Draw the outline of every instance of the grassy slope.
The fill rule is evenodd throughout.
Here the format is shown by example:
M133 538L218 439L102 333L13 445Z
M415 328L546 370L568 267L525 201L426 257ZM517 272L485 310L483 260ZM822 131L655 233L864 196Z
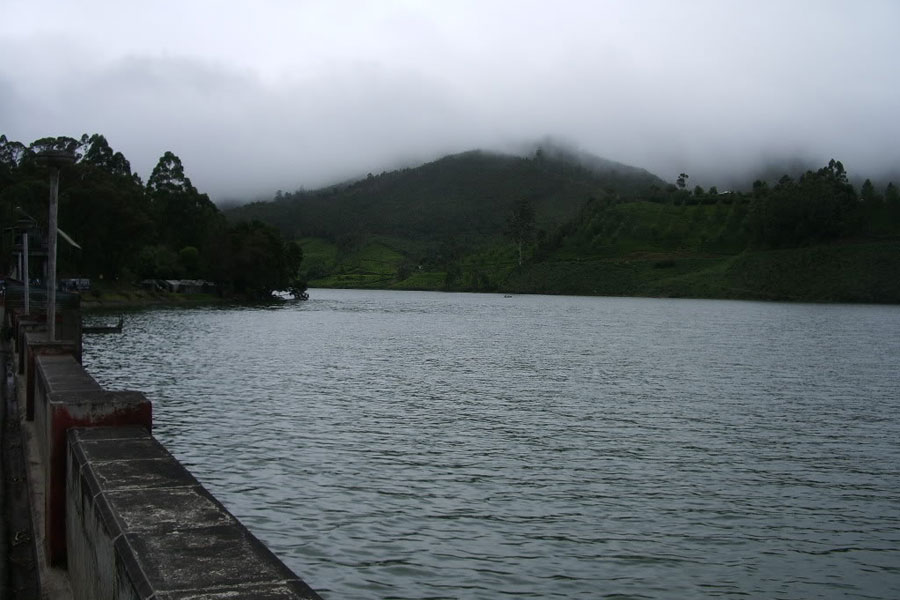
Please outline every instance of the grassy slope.
M548 261L531 266L511 277L504 290L520 292L676 297L720 298L828 302L900 302L900 242L888 241L764 251L750 251L731 256L702 256L689 254L662 260L657 257L639 257L577 261Z
M314 239L303 240L308 260L329 262L336 275L311 281L312 286L483 291L601 295L720 298L841 302L900 302L900 240L866 241L775 250L732 251L728 242L739 233L741 208L724 205L674 206L637 202L618 205L586 216L580 228L546 256L519 269L513 244L499 236L471 249L456 263L457 275L449 280L446 268L421 268L412 261L422 246L397 238L372 237L360 249L340 257L336 246Z
M895 216L882 215L871 222L889 225L883 232L875 227L869 232L883 238L779 250L748 250L748 205L736 196L680 197L678 202L618 201L612 187L626 199L656 180L648 174L619 171L616 182L559 161L515 158L473 152L449 157L418 168L384 174L346 186L245 209L248 214L256 210L291 212L281 223L278 216L268 220L288 231L304 227L322 232L335 243L319 237L302 238L310 286L653 296L823 301L900 302L900 251ZM503 234L512 201L525 196L533 200L544 241L531 251L525 266L518 268L516 248Z

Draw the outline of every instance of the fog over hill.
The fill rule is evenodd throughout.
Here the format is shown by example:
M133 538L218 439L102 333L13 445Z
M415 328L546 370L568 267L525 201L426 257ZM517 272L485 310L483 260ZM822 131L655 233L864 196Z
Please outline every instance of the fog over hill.
M665 183L646 170L597 157L545 140L528 156L476 150L447 156L419 166L374 174L317 190L280 193L271 201L254 203L230 209L228 215L231 220L258 219L278 227L288 237L321 236L333 238L344 234L360 232L417 237L451 236L460 234L491 235L502 233L514 204L525 199L534 206L538 224L551 228L569 219L590 199L611 193L634 194Z
M900 84L895 74L900 48L900 3L893 0L792 2L752 0L634 0L540 2L525 0L429 2L337 2L165 0L137 4L126 11L110 0L3 0L0 9L0 133L26 144L46 136L102 133L145 180L164 151L179 155L194 184L217 202L271 195L277 190L313 189L365 174L413 166L474 148L506 152L521 142L549 134L568 141L583 151L646 169L672 183L684 171L692 184L719 186L785 157L818 166L839 158L852 174L874 178L900 169Z

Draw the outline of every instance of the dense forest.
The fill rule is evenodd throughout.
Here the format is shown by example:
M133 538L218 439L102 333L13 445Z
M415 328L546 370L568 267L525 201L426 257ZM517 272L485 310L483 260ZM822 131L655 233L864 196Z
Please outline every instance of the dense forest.
M260 219L301 241L306 255L304 274L314 286L413 289L846 301L900 302L900 197L895 183L877 186L868 180L855 190L842 163L836 160L794 176L782 175L778 180L747 182L742 191L691 186L686 172L667 183L646 171L546 146L525 157L472 152L447 157L417 168L395 171L312 192L277 193L271 202L259 202L227 211L230 220Z
M226 212L234 220L259 219L278 227L285 235L293 238L316 237L335 240L346 235L375 234L423 240L444 239L457 236L489 236L504 232L509 209L516 201L526 200L538 207L537 216L543 227L562 222L576 213L587 198L605 189L631 195L665 182L644 170L549 146L538 148L531 158L475 151L445 157L418 167L382 173L315 191L278 192L272 202L254 202Z
M857 190L840 160L774 181L757 180L738 190L692 187L688 173L680 173L671 184L644 170L549 145L538 147L526 157L474 151L450 156L416 167L373 175L314 191L277 192L270 202L255 202L223 212L192 185L178 156L165 151L145 184L131 169L128 160L98 135L46 138L25 145L0 136L0 217L6 230L0 250L7 260L14 243L12 226L24 219L45 230L49 183L48 172L35 158L43 150L64 149L75 153L76 161L61 171L59 227L82 246L59 245L60 275L131 284L147 279L204 279L218 283L223 293L259 298L281 288L301 292L308 282L314 286L476 291L883 302L900 302L900 194L894 183L864 181Z
M193 187L178 156L170 152L163 153L145 185L133 171L124 155L113 150L102 135L96 134L77 139L66 137L41 138L27 146L0 135L0 219L5 227L0 257L6 265L14 242L11 227L22 220L33 222L37 230L46 231L49 190L48 170L35 160L38 153L45 150L65 150L75 154L75 163L61 169L58 227L77 242L81 249L61 242L59 249L59 270L62 277L86 277L99 280L133 283L146 279L203 279L217 283L223 293L251 298L268 297L272 290L306 289L297 276L302 258L302 249L294 242L286 242L275 228L256 221L229 224L210 198Z

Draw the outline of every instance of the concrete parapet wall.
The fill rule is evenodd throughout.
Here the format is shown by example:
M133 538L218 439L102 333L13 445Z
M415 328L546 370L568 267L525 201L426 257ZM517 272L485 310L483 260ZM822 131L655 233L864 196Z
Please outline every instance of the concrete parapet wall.
M152 425L152 405L142 393L130 391L104 391L71 355L40 355L35 358L36 383L35 400L35 436L43 463L45 502L44 513L46 553L51 565L65 564L66 554L65 522L66 458L66 432L74 427L138 425L149 431Z
M195 478L151 436L152 405L140 392L104 390L81 366L81 321L71 327L74 337L66 341L49 341L43 325L31 316L3 310L2 320L8 320L23 373L16 378L28 472L42 597L88 599L190 600L243 598L265 600L320 599L317 595L226 510Z
M38 440L38 450L45 467L49 466L49 456L51 421L49 401L50 394L62 392L76 393L102 391L101 387L90 375L86 373L70 354L61 354L57 355L42 355L35 358L36 375L33 401L32 416L35 423L35 430Z
M25 331L23 353L25 357L25 367L24 372L26 388L26 420L33 420L35 411L36 359L39 355L67 355L74 358L80 364L81 356L77 352L77 345L70 341L49 341L45 330L41 331Z
M15 347L19 358L16 371L20 374L24 374L27 354L24 350L25 346L25 334L30 331L46 331L46 324L44 320L25 319L16 319L14 329Z
M75 599L199 599L203 598L316 599L320 597L271 553L205 489L176 459L142 427L104 427L69 430L67 461L67 538L69 549L68 569Z
M19 360L17 366L19 374L25 374L25 361L27 357L26 347L27 341L25 335L28 331L46 332L47 323L45 314L38 312L25 313L20 309L9 310L8 306L4 313L4 318L8 323ZM69 310L60 314L57 320L56 340L66 340L72 348L72 352L80 362L82 354L81 312Z

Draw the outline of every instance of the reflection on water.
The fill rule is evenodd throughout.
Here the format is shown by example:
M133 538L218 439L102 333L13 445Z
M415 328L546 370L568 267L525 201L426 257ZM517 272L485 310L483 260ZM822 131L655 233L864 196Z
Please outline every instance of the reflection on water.
M900 308L705 301L314 290L310 302L265 308L151 310L127 316L122 336L91 336L85 342L85 366L103 385L143 390L154 402L156 435L250 528L312 586L329 598L686 598L691 597L900 598Z

